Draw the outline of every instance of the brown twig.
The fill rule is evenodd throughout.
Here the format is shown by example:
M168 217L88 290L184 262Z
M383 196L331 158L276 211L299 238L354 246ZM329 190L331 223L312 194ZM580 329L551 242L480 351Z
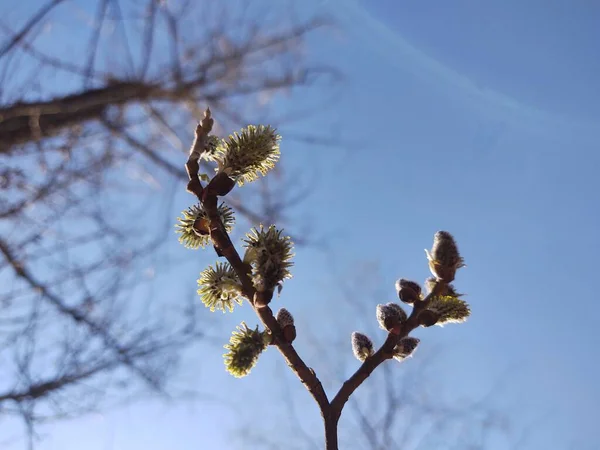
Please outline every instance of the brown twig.
M345 404L350 396L369 376L382 362L393 357L393 350L400 340L408 335L413 330L421 325L419 317L421 312L427 308L431 298L437 294L441 288L441 283L438 283L435 289L425 297L425 299L415 305L411 314L408 318L402 325L398 334L390 333L384 343L371 357L367 358L359 368L342 386L334 398L331 403L333 411L339 416Z
M273 293L257 292L250 276L250 267L244 263L234 246L218 214L218 195L210 189L211 184L203 188L198 175L200 159L213 124L210 109L206 109L204 118L196 128L195 139L185 166L190 180L186 189L200 200L210 220L210 235L218 255L226 258L240 279L243 295L249 302L263 324L273 335L273 342L286 361L288 365L308 390L319 406L324 423L325 431L326 450L338 450L338 423L344 406L352 394L370 375L380 364L393 357L396 345L413 330L421 325L419 317L421 312L427 308L431 298L439 294L446 284L439 281L425 298L415 304L412 312L406 321L402 323L396 333L390 332L384 344L371 356L367 358L359 368L342 386L331 402L314 370L308 367L296 351L292 344L284 338L282 330L274 316L272 310L267 306Z
M198 105L206 102L218 110L224 127L229 126L234 119L246 123L243 112L258 100L258 94L311 84L315 78L307 72L306 60L295 52L305 36L320 26L310 19L300 24L265 29L260 16L238 23L237 14L224 4L218 20L203 20L213 6L188 1L167 9L157 0L143 0L132 6L120 0L100 0L95 22L85 37L72 44L83 48L83 59L70 52L48 53L41 47L56 33L42 33L43 24L68 3L63 0L43 0L19 25L0 24L0 31L6 39L0 42L0 82L6 84L0 111L0 158L5 157L0 170L0 190L10 190L10 196L0 195L0 215L5 223L0 244L0 270L8 282L0 298L0 344L14 356L0 370L14 374L15 385L0 393L0 409L13 402L31 427L40 417L35 409L42 408L54 419L64 418L64 411L79 411L80 403L100 407L112 391L132 392L143 382L162 389L184 347L205 336L196 326L197 312L190 304L176 312L169 307L167 316L156 312L164 303L153 295L138 304L134 287L153 282L136 270L165 240L166 224L148 223L156 205L155 196L145 196L144 183L168 185L163 201L172 202L172 180L189 180L182 164L172 163L167 139L176 137L191 117L203 117ZM242 197L228 199L239 215L256 224L266 219ZM79 377L94 367L95 360L115 363L84 380ZM101 25L111 18L118 29L106 37ZM170 266L165 260L150 262L157 273ZM52 378L43 370L50 358L57 369ZM162 52L155 44L159 36L174 52ZM271 222L280 223L280 211L266 210ZM112 201L115 193L135 197L135 201ZM161 126L160 130L148 130L148 119ZM60 82L66 75L70 89L64 90ZM181 314L181 326L175 326L175 314ZM134 26L140 15L147 26ZM155 228L161 239L151 239ZM261 113L271 109L261 103ZM97 67L101 56L107 64ZM116 376L124 380L107 383ZM274 199L275 208L284 207ZM173 385L164 393L173 394ZM27 348L27 359L20 353ZM198 28L198 19L206 25Z
M130 350L117 339L102 325L91 319L83 312L74 307L68 305L50 291L47 287L34 277L24 265L18 260L9 246L4 240L0 240L0 251L8 262L12 267L16 275L27 283L56 309L62 314L69 317L77 323L85 326L95 335L102 339L103 343L115 353L116 357L116 361L119 361L127 367L134 373L142 378L147 384L158 392L162 390L160 382L145 372L137 365L135 360L130 356Z
M36 25L55 7L65 0L52 0L41 8L36 14L32 16L22 29L5 45L0 49L0 58L7 54L10 50L21 42L26 36L32 28Z

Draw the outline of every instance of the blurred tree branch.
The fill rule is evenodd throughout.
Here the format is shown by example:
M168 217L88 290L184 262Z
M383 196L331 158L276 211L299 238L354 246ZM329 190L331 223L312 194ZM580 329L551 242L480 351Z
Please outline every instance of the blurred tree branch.
M165 241L168 224L154 217L164 217L164 202L172 203L176 185L187 179L179 156L186 151L189 129L199 115L199 105L208 103L225 119L217 125L222 130L247 123L247 113L271 115L270 101L284 92L312 87L317 80L338 80L336 71L305 62L302 48L305 37L323 27L323 20L309 19L296 23L279 10L269 15L215 2L101 1L94 12L85 11L86 2L52 0L25 19L21 27L0 23L6 41L0 44L0 255L0 355L4 361L0 370L0 417L16 414L24 419L31 436L35 424L48 417L63 418L92 410L113 392L122 396L141 385L167 395L167 383L182 349L205 336L198 328L196 307L192 299L154 300L142 287L149 284L148 268L159 277L168 272L168 258L158 269L153 259ZM244 197L231 196L230 203L249 222L281 220L303 194L264 184ZM60 50L64 43L48 44L54 37L44 26L70 19L68 51ZM92 25L75 25L82 15L90 17ZM169 187L159 201L155 191Z

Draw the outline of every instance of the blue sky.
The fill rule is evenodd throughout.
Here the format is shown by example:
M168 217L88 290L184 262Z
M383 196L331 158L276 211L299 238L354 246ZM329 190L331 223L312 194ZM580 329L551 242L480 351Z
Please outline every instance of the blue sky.
M365 261L376 265L382 298L365 298L365 310L374 317L375 304L394 300L393 282L401 276L421 281L429 275L423 249L430 246L434 232L442 228L454 234L468 266L459 273L456 284L471 303L473 316L466 324L418 331L422 352L437 348L434 390L476 400L501 385L495 398L517 425L530 430L526 440L516 447L499 440L486 448L593 449L600 443L596 422L600 403L597 318L600 314L595 287L600 221L598 204L600 155L600 64L598 54L600 5L592 1L417 2L328 0L302 3L301 13L329 12L338 19L341 32L309 41L310 57L340 67L345 75L335 102L305 126L342 133L345 149L309 148L296 142L282 142L283 163L295 168L315 161L318 181L309 199L295 213L314 219L316 233L331 238L328 254L312 249L298 249L295 278L288 282L276 306L287 306L303 324L343 341L366 320L330 295L332 263L341 271ZM276 352L268 353L248 378L236 381L223 370L220 350L208 346L190 351L176 383L200 390L202 398L218 397L218 401L166 405L148 401L46 428L39 449L135 450L233 448L232 437L237 424L261 414L273 420L281 409L279 388L273 388L273 377L279 377ZM195 285L199 258L191 252L190 265L170 277L164 292ZM223 323L216 331L226 343L230 329L242 320L254 323L250 309L206 318ZM328 355L318 355L300 331L298 350L316 359L306 361L318 371L327 367ZM317 414L302 386L292 380L288 386L308 414ZM179 257L185 253L174 238L168 251ZM347 345L346 376L356 368ZM176 199L178 208L186 208L191 200L184 193ZM319 424L308 418L305 426L319 436ZM272 388L272 405L259 397ZM289 108L287 98L276 105L285 113ZM201 264L213 262L208 254Z

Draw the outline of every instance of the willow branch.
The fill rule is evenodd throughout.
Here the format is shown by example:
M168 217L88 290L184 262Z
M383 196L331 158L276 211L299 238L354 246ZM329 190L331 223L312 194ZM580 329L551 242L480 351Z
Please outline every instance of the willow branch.
M318 404L324 416L329 414L329 401L320 381L313 370L309 368L298 354L292 344L286 341L281 328L275 318L272 311L268 306L258 307L257 303L264 304L266 299L260 297L267 294L261 292L257 292L250 277L250 267L242 261L218 215L217 205L218 199L216 194L210 189L210 185L203 189L198 175L199 160L209 133L212 129L213 119L212 121L210 110L206 111L205 117L196 129L196 134L186 166L190 180L187 189L200 200L210 219L210 235L218 255L225 257L235 271L239 278L242 286L242 292L249 302L263 324L273 335L273 344L283 356L289 366L304 385Z
M0 49L0 58L4 57L9 51L23 40L29 32L35 26L55 7L65 0L52 0L37 11L17 34L13 36L11 40Z
M432 298L439 294L440 291L443 287L440 281L433 290L421 301L415 304L412 313L402 325L398 334L389 333L387 338L383 345L370 357L366 359L356 372L345 382L331 402L332 414L339 418L344 406L352 394L371 374L377 367L385 361L393 358L394 353L394 349L401 339L409 335L410 332L421 325L419 317L421 312L426 309Z
M283 331L268 305L273 297L273 291L257 291L251 277L252 267L243 261L232 242L222 221L218 209L218 197L226 195L235 185L234 181L222 172L218 174L203 188L199 175L200 161L207 148L208 140L214 122L208 109L195 131L195 137L185 166L189 179L187 190L197 197L208 217L209 226L203 230L209 234L218 256L225 257L238 277L241 285L241 294L247 299L264 326L272 335L272 345L276 346L292 370L308 390L319 406L325 428L326 450L338 450L338 424L343 408L352 394L371 374L384 361L395 357L398 343L417 327L428 324L426 317L421 318L421 313L426 310L432 300L447 289L449 276L438 278L430 289L431 291L424 299L415 301L411 315L406 320L391 328L383 345L372 355L366 358L357 371L343 384L333 400L329 401L320 381L313 370L309 368L298 354L289 339L285 337Z

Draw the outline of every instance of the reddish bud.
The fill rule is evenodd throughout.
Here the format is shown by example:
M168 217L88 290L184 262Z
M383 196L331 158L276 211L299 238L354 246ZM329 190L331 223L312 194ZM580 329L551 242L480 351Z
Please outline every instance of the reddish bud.
M283 336L286 341L286 342L291 343L295 340L296 336L296 329L295 325L291 324L292 325L288 325L283 328Z
M399 299L404 303L411 304L421 299L421 288L418 283L409 280L403 279L399 279L396 283L396 288L398 295Z

